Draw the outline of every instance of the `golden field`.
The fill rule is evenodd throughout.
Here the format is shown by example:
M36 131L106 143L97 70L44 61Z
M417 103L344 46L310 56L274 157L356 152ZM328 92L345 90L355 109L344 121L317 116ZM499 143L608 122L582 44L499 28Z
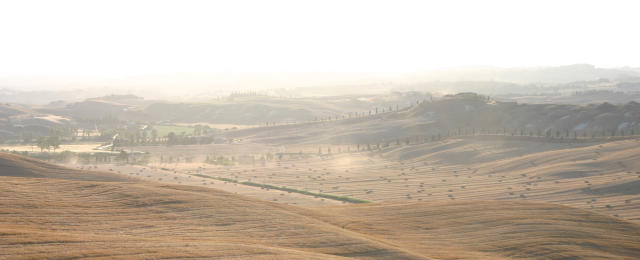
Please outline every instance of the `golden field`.
M15 259L67 259L74 258L107 259L189 258L314 259L350 258L369 259L502 259L518 258L541 259L599 259L603 258L634 259L640 252L640 226L632 222L577 208L539 202L470 200L406 201L318 207L301 207L274 203L205 187L167 184L138 180L107 172L92 172L55 166L21 156L3 154L0 160L2 176L0 180L0 258Z

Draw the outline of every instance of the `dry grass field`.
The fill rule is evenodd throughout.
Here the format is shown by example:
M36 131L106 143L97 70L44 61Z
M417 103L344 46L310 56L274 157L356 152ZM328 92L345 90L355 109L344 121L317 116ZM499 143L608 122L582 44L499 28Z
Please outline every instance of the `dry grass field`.
M34 178L11 176L1 176L0 223L0 258L12 259L17 258L44 259L95 258L111 259L116 258L253 258L276 259L286 258L311 259L328 259L343 256L383 257L401 259L421 258L419 256L375 239L342 229L319 220L299 214L294 210L283 205L260 201L212 189L185 186L156 184L149 182L127 180L110 173L91 173L69 169L63 178L57 172L49 175L47 169ZM3 155L3 174L21 170L13 165L31 169L24 172L37 171L43 166L24 157ZM113 176L113 180L107 181L100 176ZM87 180L93 176L99 176L94 180ZM64 169L52 166L56 170Z
M124 176L158 183L169 184L187 185L212 188L236 194L245 195L263 200L293 205L304 206L312 206L333 205L342 204L342 202L334 200L271 189L267 189L251 186L220 180L192 175L206 170L211 165L191 164L165 165L161 164L156 166L109 165L81 166L70 165L79 169L91 169L112 172ZM170 169L164 167L176 167ZM192 171L188 169L197 169Z
M577 209L553 204L512 201L457 201L420 203L415 202L341 206L322 210L325 219L330 223L364 234L392 241L416 252L423 252L431 257L439 259L499 259L506 258L561 259L604 259L608 258L625 259L638 258L638 242L633 234L639 232L638 225L622 221L609 217Z
M193 258L292 259L338 259L342 258L377 259L505 259L516 258L541 259L633 259L640 254L640 225L589 211L559 205L521 201L488 201L476 200L391 202L305 208L269 202L205 187L167 184L132 179L108 172L92 172L55 166L21 156L2 154L0 158L0 259L66 259L79 258L102 259Z
M135 170L125 167L109 166L124 174L150 180L161 180L175 184L175 174L179 174L180 184L192 184L203 186L204 182L213 181L216 188L253 196L266 200L302 205L320 205L329 203L312 197L305 201L301 196L269 190L229 183L189 175L196 174L287 187L311 192L358 198L374 202L443 201L466 200L508 200L550 202L591 210L604 214L636 222L640 221L640 142L636 139L582 143L561 143L500 139L461 138L413 145L396 145L370 152L336 153L324 156L314 156L304 159L286 159L261 165L218 166L199 164L171 164L159 165L141 175ZM286 147L290 150L312 150L315 146ZM161 171L162 167L169 167L172 171Z

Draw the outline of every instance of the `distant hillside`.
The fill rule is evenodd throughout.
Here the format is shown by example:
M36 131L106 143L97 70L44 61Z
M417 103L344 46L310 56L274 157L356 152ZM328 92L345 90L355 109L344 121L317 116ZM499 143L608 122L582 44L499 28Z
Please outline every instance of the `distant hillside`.
M5 103L0 105L0 138L8 139L17 138L21 133L25 135L29 134L34 135L45 135L49 133L49 128L54 127L67 125L71 123L71 119L61 116L54 115L38 111L27 105Z
M592 134L605 132L609 135L623 131L627 131L627 135L632 129L640 130L640 128L636 128L640 122L640 103L632 102L622 105L615 105L607 103L583 105L543 104L519 104L512 102L498 102L490 100L486 100L481 96L470 94L451 96L437 102L423 104L407 112L412 117L421 118L434 121L441 127L452 129L457 128L477 128L497 130L501 128L513 132L523 131L523 134L553 132L572 133L576 132Z
M329 127L338 126L325 134L344 126L348 128L331 136L330 142L359 141L402 138L407 136L447 134L451 131L499 130L530 135L537 134L566 134L608 135L640 131L636 128L640 120L639 103L634 101L623 103L604 103L599 100L608 100L616 102L640 98L640 85L631 82L623 83L606 81L599 81L567 84L567 89L586 87L592 91L552 94L511 95L498 98L477 94L449 95L435 97L428 93L415 91L390 93L385 95L364 95L299 98L285 98L259 95L251 96L237 96L198 103L179 103L145 99L130 95L113 95L87 99L83 101L70 103L59 102L45 106L6 104L0 106L0 136L6 139L18 139L21 132L32 136L47 135L50 128L67 126L79 128L94 129L97 121L107 118L121 126L126 123L161 123L165 124L196 123L248 125L280 125L293 123L321 121ZM322 128L288 134L288 138L297 138ZM486 82L468 83L483 89L490 89L492 85ZM619 89L625 87L630 92L619 92L597 89L609 87ZM517 103L508 100L534 101L534 103ZM372 120L381 120L374 125L366 125ZM240 137L244 133L238 132L230 135ZM501 84L502 87L509 88L511 84ZM355 117L359 120L342 120ZM554 87L545 89L558 90ZM359 125L352 129L353 124ZM395 113L388 113L390 109ZM301 125L292 127L306 127Z
M622 105L615 105L607 103L583 105L549 104L519 104L515 102L500 102L473 92L447 96L432 102L426 102L390 113L362 114L357 118L317 122L303 124L239 130L230 132L229 136L235 138L249 138L255 141L289 144L294 143L319 143L346 144L388 142L409 137L426 137L456 135L495 134L560 137L565 138L603 136L640 134L640 103L632 102Z
M404 106L426 98L427 94L415 92L409 92L401 93L397 92L384 95L337 96L329 97L307 98L282 98L262 95L248 96L231 96L227 99L213 100L209 102L189 103L178 103L165 101L149 100L130 95L115 95L92 98L79 102L69 103L62 107L49 106L37 108L39 112L60 115L76 119L99 119L105 117L115 117L121 120L126 120L148 122L158 121L174 123L198 123L262 125L267 122L276 123L311 121L315 118L342 116L350 112L374 109L377 106L381 107L394 106L400 104Z
M360 144L396 141L408 137L420 137L431 138L435 136L491 134L559 137L565 138L614 136L640 134L640 103L632 102L622 105L615 105L607 103L584 105L542 104L520 104L513 102L500 102L472 92L447 96L439 100L406 107L397 112L372 114L362 114L357 118L317 122L302 124L238 130L227 133L231 138L247 138L259 142L288 144L297 143Z

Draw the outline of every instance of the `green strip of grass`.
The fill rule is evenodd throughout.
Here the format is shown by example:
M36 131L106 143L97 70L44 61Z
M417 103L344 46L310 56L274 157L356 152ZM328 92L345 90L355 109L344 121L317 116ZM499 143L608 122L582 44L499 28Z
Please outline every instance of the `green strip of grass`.
M221 177L214 177L206 175L200 174L191 174L194 176L205 178L215 179L218 180L228 182L234 183L238 183L238 181L233 179Z
M278 190L290 192L319 197L330 199L352 203L368 203L369 201L354 198L343 196L339 196L327 194L310 192L286 187L280 187L272 185L267 184L263 184L251 182L245 181L247 182L241 182L241 184L252 186L265 188Z
M246 181L244 182L240 182L236 180L228 178L220 177L214 177L206 175L200 174L192 174L192 175L200 177L214 179L233 183L237 183L249 186L278 190L295 193L317 197L325 198L334 200L347 202L352 203L369 203L369 201L344 196L340 196L320 193L317 193L301 190L286 187L282 187L266 184L264 184Z

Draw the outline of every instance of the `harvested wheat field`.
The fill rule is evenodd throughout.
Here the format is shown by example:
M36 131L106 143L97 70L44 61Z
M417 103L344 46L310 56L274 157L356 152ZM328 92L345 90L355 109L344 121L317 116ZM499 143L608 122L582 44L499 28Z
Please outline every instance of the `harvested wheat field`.
M2 154L0 185L0 258L47 259L91 258L96 259L198 258L305 259L355 258L362 259L462 259L475 258L500 259L519 258L542 259L594 259L608 257L629 260L640 254L640 226L630 222L570 207L521 201L505 202L480 201L375 203L314 208L297 207L262 201L209 188L180 185L161 184L124 178L112 173L102 172L97 173L63 168L20 156Z
M479 137L453 138L440 141L406 145L394 145L373 151L347 152L347 147L341 147L342 152L299 158L285 159L261 165L216 166L206 165L168 165L173 171L163 171L157 167L140 174L128 167L111 166L123 175L144 179L174 182L176 177L182 184L209 186L266 200L296 205L319 206L344 202L310 196L304 196L261 187L253 187L240 184L244 182L264 184L274 187L285 187L301 191L360 199L373 202L405 202L479 200L505 200L547 202L596 211L602 214L640 223L640 141L633 139L592 142L551 142L542 140L504 137ZM338 146L332 146L335 152Z

